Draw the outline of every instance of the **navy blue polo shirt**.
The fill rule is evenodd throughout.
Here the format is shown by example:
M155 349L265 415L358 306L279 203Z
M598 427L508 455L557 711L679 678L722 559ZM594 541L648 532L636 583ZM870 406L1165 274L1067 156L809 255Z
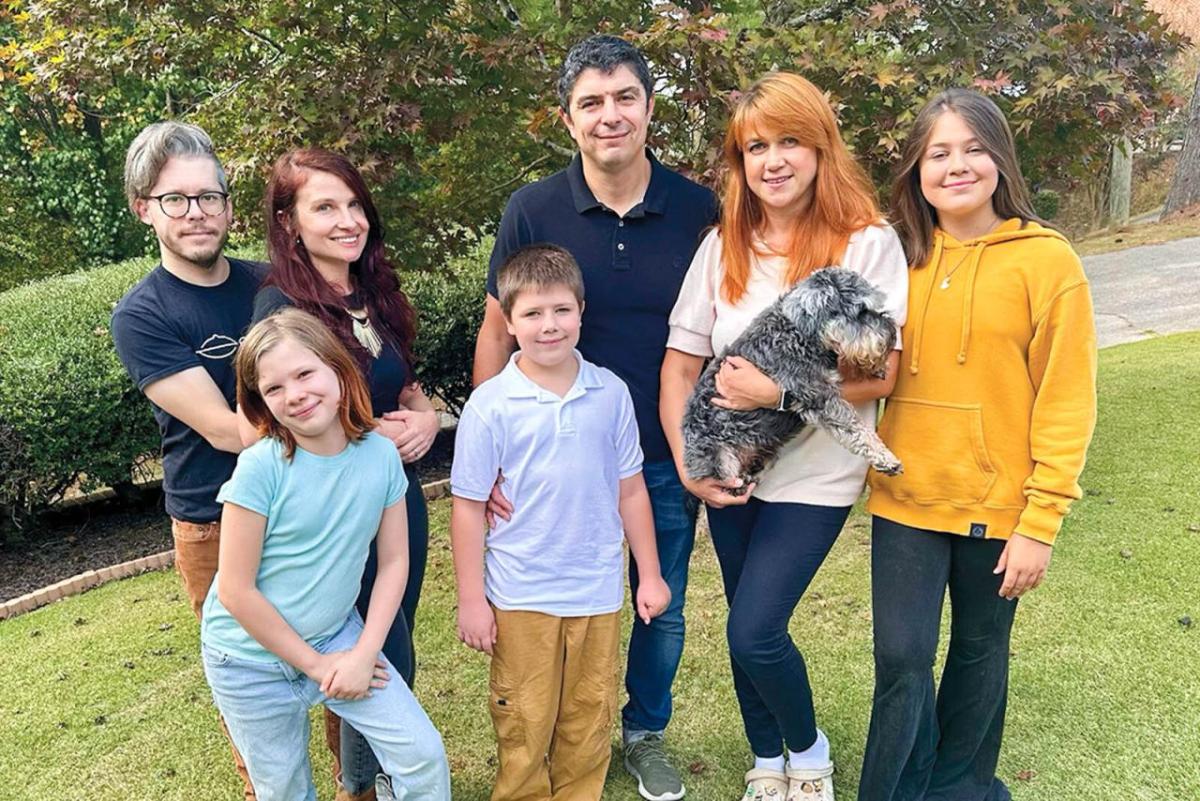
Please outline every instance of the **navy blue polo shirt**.
M671 454L658 417L659 376L668 337L668 319L693 256L705 230L716 221L717 203L713 192L662 165L647 150L652 172L644 199L621 217L598 201L585 182L581 158L577 153L568 168L518 190L510 197L501 220L489 266L487 292L497 297L496 271L512 252L528 244L551 243L567 249L579 264L584 278L586 303L578 348L587 360L612 370L629 386L646 462L671 460Z

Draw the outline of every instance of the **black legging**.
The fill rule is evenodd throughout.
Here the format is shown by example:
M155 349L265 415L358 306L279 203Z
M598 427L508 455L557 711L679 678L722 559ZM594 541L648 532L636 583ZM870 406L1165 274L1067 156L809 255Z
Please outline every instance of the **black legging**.
M992 572L1005 545L1003 540L979 539L911 527L875 516L872 537L872 591L875 674L875 691L859 793L859 801L1006 801L1012 796L995 773L1005 719L1010 635L1016 603L997 594L1004 577ZM951 635L940 684L935 691L933 667L937 651L943 602L948 588L951 602Z
M408 521L409 572L400 611L395 618L382 648L384 654L410 688L414 681L416 664L412 633L426 565L428 549L428 512L419 478L413 466L406 465L405 470L409 483L405 498ZM341 727L341 756L344 787L354 796L373 786L379 766L366 740L343 720ZM372 540L356 606L365 621L378 567L376 544Z

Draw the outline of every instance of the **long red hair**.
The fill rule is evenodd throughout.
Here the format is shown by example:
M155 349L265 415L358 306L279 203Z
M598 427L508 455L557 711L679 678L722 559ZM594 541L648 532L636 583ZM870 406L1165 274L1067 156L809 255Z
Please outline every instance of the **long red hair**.
M283 221L294 219L297 192L313 171L327 172L341 179L360 201L369 224L366 244L362 254L350 267L358 295L366 305L373 321L382 321L381 332L397 347L408 364L413 365L412 345L416 334L416 314L405 293L401 290L395 269L384 253L382 222L360 173L344 156L319 148L303 148L284 153L274 165L265 196L268 253L272 268L263 285L275 285L300 308L316 316L337 335L365 372L372 361L371 354L353 337L351 320L345 312L346 302L323 277L313 264L307 251Z
M721 220L723 280L721 290L726 301L734 303L745 293L749 279L752 252L767 256L755 247L755 235L766 223L760 200L747 187L742 149L752 137L787 134L817 152L817 167L812 200L807 209L797 217L787 258L788 266L785 279L789 287L816 270L839 262L853 233L882 219L870 179L843 143L834 113L824 95L811 82L796 74L775 71L760 78L738 99L729 123L724 143L725 173Z

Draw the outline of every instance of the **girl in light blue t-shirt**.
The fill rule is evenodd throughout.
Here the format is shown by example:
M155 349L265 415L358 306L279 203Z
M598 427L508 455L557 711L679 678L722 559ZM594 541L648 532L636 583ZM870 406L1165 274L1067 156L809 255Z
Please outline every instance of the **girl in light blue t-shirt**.
M337 338L312 315L287 308L252 327L237 355L238 404L264 438L240 454L234 474L217 495L223 505L219 569L203 609L201 637L205 674L233 740L244 757L258 800L316 799L308 762L308 708L322 702L362 733L379 759L378 798L449 800L449 771L440 735L380 649L402 599L407 573L405 475L395 446L372 430L370 397L354 361ZM379 567L365 623L354 607L371 540L376 539Z

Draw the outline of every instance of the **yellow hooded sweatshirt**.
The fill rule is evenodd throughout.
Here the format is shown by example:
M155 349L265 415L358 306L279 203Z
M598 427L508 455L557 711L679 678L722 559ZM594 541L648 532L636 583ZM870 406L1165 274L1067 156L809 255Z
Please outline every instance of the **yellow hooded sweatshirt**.
M903 474L891 477L871 471L869 512L908 526L981 538L1008 539L1013 531L1052 545L1071 502L1082 494L1078 482L1095 423L1096 344L1091 298L1083 266L1065 238L1053 230L1013 218L982 237L962 242L936 229L931 259L910 271L908 322L902 331L902 351L898 379L879 426L879 435L903 463Z

